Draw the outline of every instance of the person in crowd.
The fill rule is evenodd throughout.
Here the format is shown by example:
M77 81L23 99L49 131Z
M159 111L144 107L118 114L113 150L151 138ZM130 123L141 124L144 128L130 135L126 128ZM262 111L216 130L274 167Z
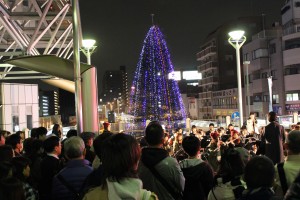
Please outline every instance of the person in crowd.
M111 132L111 126L109 122L104 122L103 125L104 129L102 134L106 133L105 134L108 132Z
M40 140L35 138L27 138L24 142L24 146L25 154L23 154L23 156L28 158L31 162L30 163L30 168L31 170L29 179L29 183L36 189L38 189L38 183L40 182L41 178L41 173L40 169L44 151L43 146L43 141Z
M192 125L191 129L190 136L196 136L197 132L197 128L196 125Z
M277 117L275 112L271 111L273 112L269 112L268 119L270 122L265 128L265 132L262 136L261 141L261 146L262 154L266 155L268 157L272 160L274 164L279 164L277 163L283 162L284 158L283 149L283 144L285 140L284 129L276 120Z
M3 131L0 131L0 146L5 145L5 143L6 139Z
M0 162L0 182L3 179L7 178L12 177L13 173L13 164L12 166L11 162L6 161L4 162Z
M247 164L245 168L244 179L246 183L247 187L247 188L243 193L242 198L241 196L240 200L267 200L274 199L274 192L272 189L272 184L273 186L275 172L273 162L268 157L264 156L256 156L251 159Z
M95 139L95 134L91 132L84 132L80 134L80 136L83 140L85 145L86 152L85 155L85 159L89 161L92 164L94 160L96 155L91 149L93 145L94 137Z
M282 163L277 164L275 167L275 174L276 186L277 186L275 190L277 195L284 196L287 190L295 179L299 172L300 160L300 131L296 130L292 131L288 134L287 142L284 145L287 150L287 156L286 160Z
M215 132L214 124L212 123L209 124L209 129L206 133L206 136L210 137L210 134L214 132Z
M23 131L17 131L15 134L20 136L22 141L26 140L25 139L25 132Z
M94 170L89 165L89 161L84 159L85 155L85 146L84 142L82 138L77 136L75 136L70 138L65 142L64 147L65 155L68 159L68 161L65 168L64 168L55 176L53 180L52 193L52 199L59 200L73 200L78 198L78 194L82 193L85 186L84 184L85 180L89 174Z
M69 137L77 136L77 130L75 129L72 129L68 130L68 131L66 135L66 138L71 138Z
M0 199L3 200L26 200L25 195L25 193L22 182L16 178L14 177L10 177L0 180Z
M200 142L198 138L192 136L188 136L183 139L182 145L184 150L188 154L188 158L181 161L179 164L183 172L185 179L185 186L183 194L183 199L191 200L195 199L200 200L206 200L209 192L211 190L213 183L213 171L210 165L201 159L200 148Z
M244 123L243 125L246 126L248 133L253 136L257 131L258 130L257 127L257 122L255 114L255 112L250 112L249 117Z
M222 151L221 156L221 160L219 169L214 179L214 183L213 187L209 193L208 200L222 200L237 199L241 197L242 193L245 188L245 184L241 178L244 172L244 163L241 157L239 152L237 151L231 145L223 150Z
M27 180L30 175L30 160L22 156L18 156L20 157L14 157L11 162L14 167L13 173L13 177L17 178L18 179L22 182L24 190L25 190L25 199L28 200L38 200L39 198L38 192L28 183L28 180Z
M46 138L47 132L48 132L46 128L41 126L42 127L38 127L35 132L37 132L35 134L37 139L42 140L40 141L44 141Z
M215 173L218 169L219 165L218 157L219 153L219 134L216 130L215 132L211 133L210 138L210 142L206 148L205 151L207 154L207 160L208 162L211 166Z
M173 153L176 154L182 147L182 143L183 137L182 130L180 129L181 131L176 131L176 133L177 133L173 143Z
M15 155L13 150L11 146L9 145L3 145L1 146L0 147L0 162L4 162L6 161L10 162L11 160Z
M36 132L37 128L32 128L29 132L29 136L32 138L37 138Z
M4 138L6 138L12 134L8 131L4 130L0 130L0 135L4 136Z
M226 133L227 135L231 135L232 130L234 130L234 128L233 124L228 124Z
M63 135L62 134L61 126L58 124L54 124L52 130L52 134L53 134L59 138L62 139Z
M158 199L153 193L142 188L142 182L138 178L137 172L137 168L141 153L141 151L138 143L132 136L120 133L111 136L103 143L105 151L101 151L101 156L103 168L103 185L93 188L84 196L83 200L106 199L126 199L147 200Z
M182 172L178 163L176 159L169 156L168 152L162 148L163 144L164 134L162 126L157 122L154 121L148 124L145 131L145 138L149 146L142 149L142 155L140 163L139 161L138 172L139 176L143 182L144 188L148 190L153 191L157 195L160 200L168 199L169 200L175 199L182 195L185 180Z
M43 200L49 200L51 199L51 195L53 178L62 168L59 156L61 153L61 146L60 139L56 136L50 136L45 140L43 144L44 150L46 153L46 155L41 162L41 167L40 169L41 173L41 177L42 177L39 184L39 189L40 199Z
M93 143L94 150L96 154L96 157L93 163L93 166L94 170L88 177L86 182L86 186L85 191L89 190L88 189L102 185L103 172L102 159L102 151L104 143L107 139L113 135L111 132L105 132L107 133L103 133L96 137Z
M10 135L7 139L6 137L6 144L12 146L12 147L14 151L14 155L17 156L21 156L23 148L23 142L20 136L16 134L14 134Z
M170 137L168 132L166 132L165 131L164 136L163 148L170 153L171 153L172 150L170 149L172 149L171 146L170 147L168 140L169 142Z
M300 171L299 173L292 184L291 185L288 190L285 196L284 195L284 200L299 200L300 198Z

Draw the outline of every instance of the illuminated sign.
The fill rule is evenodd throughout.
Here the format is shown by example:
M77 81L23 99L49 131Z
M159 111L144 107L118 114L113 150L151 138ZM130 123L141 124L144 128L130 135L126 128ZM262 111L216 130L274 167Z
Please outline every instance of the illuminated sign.
M168 75L168 79L169 79L178 80L176 81L181 80L181 72L179 71L172 71L174 72L170 72Z
M183 79L190 80L198 80L202 79L202 74L195 70L196 71L183 71Z

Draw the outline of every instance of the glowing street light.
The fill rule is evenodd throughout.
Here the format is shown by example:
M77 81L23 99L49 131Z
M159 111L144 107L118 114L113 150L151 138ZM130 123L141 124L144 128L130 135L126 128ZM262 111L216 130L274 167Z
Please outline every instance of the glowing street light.
M91 55L95 50L97 46L95 46L96 41L92 39L86 39L82 40L82 46L81 50L85 55L87 58L87 64L91 65Z
M246 41L246 37L244 35L245 32L241 30L237 30L228 33L230 37L229 37L228 41L236 50L237 71L238 90L238 108L240 116L239 121L240 119L239 127L241 127L243 123L243 112L242 93L241 75L240 62L240 49L245 42Z

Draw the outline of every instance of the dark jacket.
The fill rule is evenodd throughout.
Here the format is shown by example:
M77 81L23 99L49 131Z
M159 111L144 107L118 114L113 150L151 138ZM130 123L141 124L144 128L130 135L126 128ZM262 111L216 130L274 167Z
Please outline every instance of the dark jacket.
M183 192L185 179L178 163L176 159L169 156L167 151L163 149L157 148L143 148L142 151L141 161L139 163L138 170L138 174L143 183L143 188L149 190L153 192L157 195L159 200L172 200L173 198L171 195L163 185L151 172L148 167L154 167L159 174L166 180L173 189L173 191L179 192Z
M61 166L60 160L52 156L46 155L41 162L41 177L40 181L39 186L38 185L40 198L42 200L50 200L51 198L52 184L53 178L62 168L62 164Z
M285 141L284 128L279 123L275 122L272 122L265 127L265 132L262 136L262 146L259 148L262 148L263 153L273 161L274 165L284 161L283 146L283 142Z
M90 163L86 160L80 159L82 160L72 160L68 161L66 167L59 172L54 178L53 180L52 195L52 199L55 200L74 200L77 196L72 192L58 179L58 175L61 175L70 186L75 189L78 193L83 192L81 191L84 187L84 183L88 175L93 171L92 167L89 166Z
M213 185L213 171L210 165L205 162L203 162L197 165L190 167L186 167L182 165L183 161L181 164L182 169L185 179L185 186L183 195L184 199L189 200L206 200L209 192L211 189Z

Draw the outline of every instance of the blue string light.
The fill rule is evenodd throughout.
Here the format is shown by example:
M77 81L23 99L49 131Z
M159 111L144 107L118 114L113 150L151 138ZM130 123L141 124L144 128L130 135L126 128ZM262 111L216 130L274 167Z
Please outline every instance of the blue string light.
M166 42L163 35L157 26L152 26L149 30L144 40L142 49L135 73L130 95L130 102L129 113L135 116L138 122L146 122L146 120L157 120L166 125L170 125L181 120L185 120L186 114L184 106L178 86L177 81L168 78L168 74L174 71L174 68L172 64Z

